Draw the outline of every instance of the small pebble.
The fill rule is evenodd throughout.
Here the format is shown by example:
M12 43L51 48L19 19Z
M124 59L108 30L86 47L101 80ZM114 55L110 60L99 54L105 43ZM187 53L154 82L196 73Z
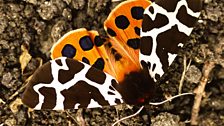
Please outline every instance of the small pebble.
M62 13L62 16L66 18L66 19L70 21L72 18L71 10L67 8L65 8Z
M42 3L37 11L42 19L46 20L50 20L56 15L57 9L57 8L52 2L46 1L46 3L45 1L43 5Z
M0 49L9 49L10 47L8 43L8 41L2 39L1 41L0 39Z
M16 126L16 122L17 122L15 118L9 118L5 120L4 124L7 126Z
M180 122L180 117L176 115L175 115L165 112L166 113L161 113L151 120L152 122L151 126L182 126Z
M223 12L220 10L223 8L218 7L214 8L212 7L208 7L207 9L206 7L207 17L207 18L211 20L212 21L218 22L217 21L219 20L219 16L220 18Z
M1 82L3 85L9 88L10 88L9 82L10 83L12 79L12 76L10 72L8 72L4 74Z
M74 9L83 9L86 3L85 0L72 0L72 2L71 2Z
M25 1L34 5L38 4L37 3L37 0L27 0Z
M6 27L8 26L8 22L4 14L0 13L1 17L0 15L0 34L4 32Z
M32 6L29 4L28 3L25 7L24 11L24 15L28 18L32 18L30 17L34 16L35 12L33 6Z
M186 80L191 83L198 83L200 80L202 76L202 74L200 70L194 65L191 65L187 71L185 77Z
M145 122L149 122L149 116L147 115L142 115L142 117L144 121Z

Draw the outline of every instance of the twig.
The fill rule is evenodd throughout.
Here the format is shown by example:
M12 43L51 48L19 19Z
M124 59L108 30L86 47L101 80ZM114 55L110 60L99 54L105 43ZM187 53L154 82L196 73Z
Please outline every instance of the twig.
M182 89L185 75L186 75L186 72L189 68L192 60L190 58L189 64L188 62L188 66L186 62L187 62L186 56L184 56L184 61L183 62L184 66L184 70L183 70L181 78L179 84L178 94L181 94L182 93Z
M86 122L85 121L82 114L83 110L84 109L78 109L78 110L76 114L76 118L78 122L79 125L82 126L86 126Z
M24 83L26 83L21 86L23 87L21 87L14 93L9 97L9 100L11 100L15 97L22 91L25 89L29 81L29 79L30 81L33 75L30 75L25 81ZM36 58L38 61L39 59L39 64L38 68L42 66L43 62L44 61L40 58Z
M6 102L0 98L0 103L1 103L5 104Z
M198 114L200 109L201 99L202 101L202 96L204 92L205 87L207 83L209 76L210 73L213 68L215 67L215 63L211 61L209 61L204 64L202 72L203 72L203 75L201 79L200 83L195 91L196 95L195 96L194 104L192 109L191 120L191 125L198 125Z
M28 83L28 82L32 77L32 75L26 80L24 85L21 86L23 87L21 87L13 94L9 97L9 100L11 100L16 96L22 91L25 89Z
M111 125L114 126L118 123L129 118L131 118L137 115L141 112L144 107L143 105L137 112L133 114L126 117L122 118L121 119L116 121L116 122Z
M191 64L192 60L191 58L187 66L186 70L188 70Z
M181 78L179 84L178 94L181 94L182 92L182 88L184 80L184 79L186 72L187 65L186 64L187 61L185 60L187 60L185 55L184 54L183 67L184 65L184 70L183 70Z
M65 109L65 113L77 124L79 124L77 120L66 110Z
M116 108L116 112L118 119L120 118L119 115L117 107L114 108ZM119 107L121 106L119 105L118 105ZM116 123L116 122L115 121L115 123ZM119 125L119 124L118 123L118 125Z

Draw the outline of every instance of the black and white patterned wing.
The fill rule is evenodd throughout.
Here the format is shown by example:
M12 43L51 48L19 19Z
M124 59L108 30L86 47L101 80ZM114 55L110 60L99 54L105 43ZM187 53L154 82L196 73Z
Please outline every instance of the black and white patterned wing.
M140 56L140 62L143 67L147 67L151 76L153 77L155 81L164 74L173 61L177 55L179 48L181 48L186 41L187 37L190 35L197 20L200 14L200 11L202 7L202 0L157 0L152 3L149 7L145 9L143 20L142 27L140 35L141 35Z
M113 86L117 84L116 80L111 76L97 69L86 64L70 58L61 57L46 63L34 72L32 79L28 83L28 85L23 95L22 99L23 103L29 107L33 108L37 110L43 109L60 110L67 109L90 108L100 107L110 105L116 105L123 102L120 94L116 90Z

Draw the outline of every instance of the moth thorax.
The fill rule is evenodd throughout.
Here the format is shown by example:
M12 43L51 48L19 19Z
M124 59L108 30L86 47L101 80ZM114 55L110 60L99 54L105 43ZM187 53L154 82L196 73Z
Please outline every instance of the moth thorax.
M128 104L143 104L149 102L149 100L153 98L155 93L155 83L148 73L149 72L142 70L138 70L140 71L130 72L130 73L125 75L124 80L122 81L117 85L113 85L121 94L124 101Z

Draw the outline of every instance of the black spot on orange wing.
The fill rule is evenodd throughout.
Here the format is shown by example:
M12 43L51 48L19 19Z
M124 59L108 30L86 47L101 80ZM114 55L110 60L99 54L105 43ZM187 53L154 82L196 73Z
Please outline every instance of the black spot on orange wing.
M122 57L119 53L116 53L115 56L115 61L119 61Z
M157 46L156 53L158 57L159 57L162 64L162 67L164 71L166 71L168 67L168 53L174 54L178 54L177 53L180 47L178 47L178 44L182 42L186 42L187 37L188 36L183 33L179 31L177 25L174 25L171 29L166 31L162 33L157 36L157 44L158 42ZM170 44L171 43L173 44Z
M99 104L103 106L109 105L108 101L106 101L100 92L96 87L92 86L87 83L83 81L79 81L73 86L66 90L61 91L62 95L65 97L64 104L65 109L69 109L74 108L77 103L80 103L79 108L86 108L90 103L91 99L95 100Z
M106 74L99 70L93 67L91 67L86 74L86 78L92 81L97 83L98 84L104 84L106 78Z
M104 45L107 46L109 48L113 47L112 46L111 42L109 42L106 44Z
M92 66L100 70L103 70L105 65L105 63L103 59L104 58L98 58L94 63Z
M127 44L128 46L134 49L139 49L140 47L140 39L138 38L134 38L136 39L128 39Z
M93 47L94 46L92 41L90 37L88 36L83 36L85 37L80 38L79 42L80 46L82 49L82 50L87 51L92 49Z
M104 44L105 40L100 37L101 36L97 36L94 38L94 42L97 47L99 47Z
M145 32L152 30L154 28L158 28L162 27L167 24L169 23L169 22L168 18L164 15L160 14L157 14L155 20L153 21L148 15L144 14L144 16L142 26L142 31Z
M127 17L123 15L119 15L121 16L117 16L115 19L115 23L116 25L119 29L123 29L123 30L127 28L130 24L130 23Z
M68 65L69 70L63 70L61 69L59 70L58 81L63 84L74 78L75 74L81 71L84 67L84 65L76 60L68 58L66 60L67 67Z
M135 27L134 29L136 34L139 36L140 36L140 28L139 27Z
M107 32L110 36L114 37L117 36L115 31L110 28L107 28Z
M39 98L38 94L34 91L33 86L38 85L36 84L43 83L48 84L52 82L53 81L53 77L51 71L51 62L47 62L35 71L32 78L31 79L28 83L26 89L23 94L22 98L22 102L26 105L32 108L34 108L39 102ZM31 99L33 100L30 100Z
M83 62L87 64L90 64L90 61L85 57L83 57L82 59L82 63Z
M138 20L143 19L143 16L144 8L140 7L132 7L131 10L131 14L134 19Z
M193 27L194 26L196 21L197 21L197 18L187 14L187 10L185 6L182 6L179 10L177 14L177 19L182 23L189 27Z
M76 54L76 48L73 46L69 44L66 44L63 48L61 52L62 54L62 56L70 58L73 58Z
M48 87L44 87L39 89L40 93L44 96L44 101L42 105L42 108L40 109L53 109L56 105L56 92L54 88Z
M112 48L111 49L111 52L114 56L117 52L116 49Z
M153 42L151 41L153 41L151 37L149 36L145 36L147 37L143 37L139 40L141 41L140 44L141 42L140 46L140 50L141 54L148 55L150 55L152 51Z

